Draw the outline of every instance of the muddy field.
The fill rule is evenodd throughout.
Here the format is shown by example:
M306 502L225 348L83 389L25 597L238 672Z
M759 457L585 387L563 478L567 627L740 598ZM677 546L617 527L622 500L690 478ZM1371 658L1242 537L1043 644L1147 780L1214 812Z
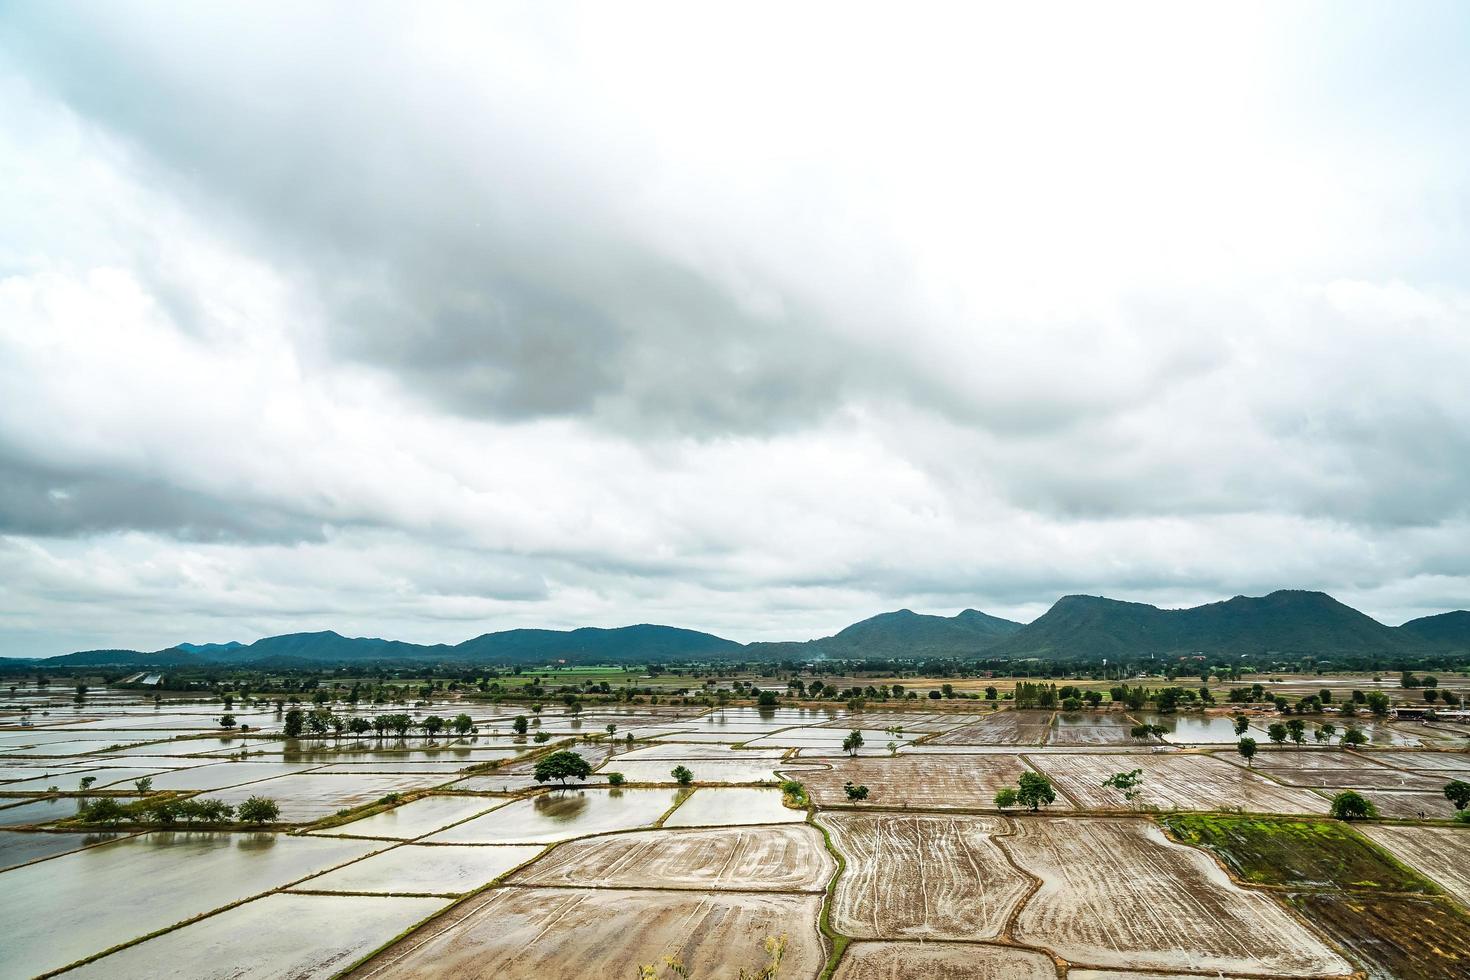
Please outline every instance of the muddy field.
M1116 712L1058 712L1045 744L1082 746L1138 744L1129 733L1133 723L1127 716Z
M1140 819L1017 819L1018 833L1000 842L1019 864L1043 881L1016 920L1014 934L1019 941L1047 947L1069 960L1086 966L1232 972L1267 972L1296 977L1331 976L1350 972L1349 966L1267 896L1240 888L1203 852L1167 841L1159 827Z
M930 740L932 744L946 745L961 744L996 745L1040 745L1044 743L1049 732L1053 713L1046 711L1023 711L1007 710L987 715L972 723L957 727Z
M1373 770L1363 769L1353 770L1275 768L1269 771L1270 778L1287 785L1336 791L1344 789L1383 789L1417 791L1429 791L1442 790L1447 778L1384 768Z
M733 977L739 969L757 970L766 963L765 940L783 935L787 937L781 977L815 978L826 958L825 944L816 926L822 899L817 895L734 892L711 893L596 889L508 887L492 890L439 918L349 976L470 980L531 976L544 980L581 980L592 977L634 977L637 964L662 964L665 957L675 957L696 977Z
M1056 980L1057 969L1050 957L1037 952L1003 947L937 942L913 943L859 942L849 946L834 975L834 980L970 980Z
M993 838L1012 829L1004 817L831 813L820 816L847 865L835 891L832 916L835 929L847 935L870 939L979 940L1001 936L1008 916L1029 890L1032 881L1011 866Z
M1134 769L1143 769L1142 792L1134 806L1162 809L1213 810L1242 808L1249 811L1310 814L1327 812L1327 800L1307 790L1279 786L1260 775L1206 755L1176 754L1079 754L1029 754L1025 759L1052 779L1057 789L1076 801L1079 806L1097 809L1125 809L1128 805L1120 793L1101 784L1113 774Z
M663 830L610 835L565 843L513 877L516 884L539 885L764 891L822 892L837 866L825 847L820 832L802 824L729 829Z
M846 804L845 782L868 786L870 792L865 804L887 807L945 808L992 808L995 793L1004 786L1015 784L1021 773L1031 771L1016 755L900 755L893 758L830 759L830 768L793 773L791 777L804 782L813 801L822 806ZM1068 809L1067 801L1059 799L1052 809Z
M1371 980L1461 980L1470 974L1470 920L1445 899L1422 899L1338 893L1306 893L1291 896L1291 904L1362 964Z
M1397 819L1428 819L1449 820L1454 818L1457 809L1444 797L1442 789L1438 792L1432 791L1398 792L1394 791L1363 791L1362 795L1376 806L1382 818ZM1330 796L1333 790L1322 791Z
M1361 828L1363 833L1398 859L1433 881L1466 907L1470 909L1470 828L1448 827L1420 827L1396 825L1366 825Z

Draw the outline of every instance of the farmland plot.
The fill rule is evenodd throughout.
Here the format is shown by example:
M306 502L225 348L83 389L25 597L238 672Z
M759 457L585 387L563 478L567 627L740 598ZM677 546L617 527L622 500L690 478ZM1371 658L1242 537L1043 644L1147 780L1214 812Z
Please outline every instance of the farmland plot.
M444 774L318 774L310 772L283 776L237 786L208 795L231 805L237 805L253 795L274 799L280 806L282 822L304 822L317 820L335 813L339 810L354 808L374 801L389 793L428 788L446 782Z
M300 883L293 890L355 893L457 895L480 887L538 855L544 849L539 845L500 846L407 844L378 853Z
M870 793L866 803L888 807L955 808L992 807L995 793L1002 787L1015 784L1021 773L1031 771L1016 755L900 755L894 758L833 759L828 769L793 773L794 777L804 782L811 799L822 807L848 803L843 784L850 782L869 787ZM1070 808L1060 797L1052 809Z
M504 800L469 796L427 796L343 825L328 828L314 833L337 836L407 840L426 835L487 811L504 803Z
M1446 780L1421 774L1385 768L1375 770L1332 770L1328 769L1300 770L1279 768L1268 771L1272 779L1288 785L1335 791L1343 789L1383 789L1421 791L1441 790Z
M958 727L934 738L930 744L1042 745L1048 733L1052 713L1047 711L1002 710L982 717L975 722Z
M544 980L582 980L589 977L622 977L632 972L631 964L661 963L666 955L681 961L697 977L731 977L740 969L755 971L765 964L764 940L784 934L788 939L780 975L795 978L815 977L826 959L826 948L816 924L821 904L820 895L740 892L703 893L678 891L508 887L495 889L443 915L349 975L353 977L413 977L417 980L534 977Z
M821 891L837 868L818 831L806 824L740 829L657 830L589 838L564 844L510 879L517 884L615 888L620 886L702 890L781 891Z
M1030 880L1012 868L992 837L1010 830L1004 817L836 813L824 813L819 821L831 831L835 847L846 859L846 870L838 880L832 911L834 928L848 936L878 939L989 939L1001 936L1008 916L1030 887Z
M776 823L798 823L805 821L806 811L785 807L780 789L730 788L705 788L696 789L663 823L668 827L728 826Z
M364 897L273 894L164 934L63 974L69 980L115 980L122 977L172 978L176 980L275 980L282 977L328 977L446 905L449 900L423 897Z
M1168 841L1156 825L1138 819L1074 819L1018 820L1018 836L999 839L1020 865L1043 880L1040 888L1025 905L1013 926L1016 939L1049 948L1070 961L1086 966L1232 972L1265 972L1301 977L1351 973L1351 968L1267 896L1240 888L1204 853Z
M1470 920L1445 899L1378 896L1361 893L1317 893L1291 895L1291 903L1356 959L1360 960L1371 980L1461 980L1470 974Z
M1047 955L1033 951L995 946L933 942L918 943L856 942L847 949L834 975L834 980L910 980L915 977L930 980L1055 980L1057 973L1054 963Z
M673 783L674 779L670 770L681 764L692 771L699 782L732 783L773 782L778 780L774 767L781 764L779 760L761 759L744 760L737 757L733 759L681 760L677 761L641 759L618 757L605 765L598 775L604 776L611 771L621 772L629 782ZM726 755L734 754L727 750Z
M1280 786L1246 769L1225 763L1211 756L1178 754L1038 754L1025 756L1027 762L1051 777L1057 788L1086 808L1121 809L1127 805L1119 793L1101 785L1112 774L1137 768L1143 770L1142 794L1137 803L1162 809L1210 810L1242 808L1249 811L1291 813L1325 813L1328 808L1323 797L1306 790Z
M1054 725L1047 740L1047 745L1119 745L1136 743L1129 733L1133 723L1123 714L1105 712L1063 712L1057 714Z
M666 743L640 747L617 756L619 760L635 761L664 760L761 761L778 760L785 756L786 750L781 748L769 749L733 749L726 745L690 743Z
M1255 769L1324 770L1382 772L1389 769L1377 760L1381 753L1374 754L1331 750L1326 751L1311 749L1280 749L1263 747L1251 764ZM1217 757L1229 762L1244 766L1244 761L1233 751L1219 753Z
M1416 826L1374 825L1363 827L1362 832L1400 860L1443 887L1445 891L1470 909L1470 830L1456 828Z
M426 838L427 843L484 844L549 843L589 835L650 826L681 799L687 791L655 789L592 790L555 790L551 793L516 801Z
M1382 817L1396 819L1421 819L1421 813L1424 819L1452 819L1457 811L1453 805L1444 796L1442 790L1438 792L1415 791L1411 792L1383 791L1365 791L1361 794L1375 806ZM1327 796L1333 795L1333 790L1320 791Z
M1369 757L1378 762L1404 769L1427 772L1459 773L1470 772L1470 754L1445 752L1425 752L1386 751L1370 753Z

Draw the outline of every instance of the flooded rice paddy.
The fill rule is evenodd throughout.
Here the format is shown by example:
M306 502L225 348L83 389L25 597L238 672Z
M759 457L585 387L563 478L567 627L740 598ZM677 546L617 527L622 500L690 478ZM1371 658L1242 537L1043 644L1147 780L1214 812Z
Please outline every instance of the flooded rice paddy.
M510 724L528 706L464 701L414 707L414 715L470 713L479 733L461 736L332 735L288 740L274 706L236 706L248 734L216 728L220 705L102 690L83 707L52 699L45 710L0 716L0 976L237 978L634 976L632 966L674 959L703 980L716 980L765 965L767 942L785 936L780 979L938 977L954 980L1174 980L1228 977L1465 976L1470 959L1470 829L1454 825L1442 785L1470 774L1461 731L1361 718L1369 747L1270 745L1262 715L1251 723L1261 749L1250 767L1237 755L1230 711L1158 716L1104 709L1064 712L929 703L864 711L611 705L569 716L553 703L530 728L549 739L516 738ZM274 799L280 817L259 827L77 826L79 800L137 801ZM1291 846L1324 848L1310 875L1278 883L1252 879L1255 866L1164 834L1160 822L1249 820L1259 848L1291 826ZM1358 790L1394 821L1316 833L1336 792ZM536 781L536 761L558 748L578 752L595 771L583 785ZM994 795L1025 776L1049 779L1054 801L999 810ZM1365 854L1398 870L1390 892L1375 893ZM1143 778L1132 801L1103 781L1133 769ZM1137 721L1164 725L1166 738L1140 742L1130 734ZM797 779L808 802L791 802L769 782ZM840 744L856 728L866 743L854 758ZM693 772L694 787L672 786L675 765Z

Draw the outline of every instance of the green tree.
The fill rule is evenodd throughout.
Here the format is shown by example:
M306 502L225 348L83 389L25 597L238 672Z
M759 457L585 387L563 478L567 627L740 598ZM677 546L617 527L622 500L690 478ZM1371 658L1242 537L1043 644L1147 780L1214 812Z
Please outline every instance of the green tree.
M1292 741L1297 745L1301 745L1305 743L1306 724L1300 718L1294 718L1286 723L1288 734Z
M1268 736L1273 743L1279 745L1284 744L1287 738L1289 733L1286 725L1279 722L1269 724L1268 731Z
M1470 803L1470 783L1459 780L1453 780L1446 784L1443 791L1446 798L1455 805L1457 810L1464 810Z
M1353 791L1345 791L1338 794L1331 800L1330 814L1335 818L1346 821L1357 819L1375 818L1379 815L1373 804L1359 794Z
M617 729L616 724L609 723L605 727L606 734L610 737L614 735Z
M355 716L348 722L348 727L351 733L359 736L364 734L373 728L372 722L365 718L360 716Z
M762 708L773 708L779 705L779 699L775 691L766 690L760 693L757 699L758 706Z
M1387 715L1390 705L1389 696L1380 691L1368 692L1366 699L1366 703L1370 712L1377 717L1383 717Z
M1018 801L1018 794L1016 788L1012 787L1004 787L995 794L994 798L994 802L997 807L1003 810L1016 805Z
M523 736L527 733L529 726L528 720L525 716L519 715L514 718L512 725L512 729L516 735Z
M141 795L147 795L151 790L153 781L151 776L146 776L134 781L134 785L137 791Z
M987 686L984 692L985 700L990 701L995 701L998 697L998 690L993 686Z
M296 707L286 712L284 720L284 734L286 738L295 739L300 737L303 732L305 724L305 713Z
M680 786L689 786L693 781L694 775L690 769L682 765L680 765L671 770L671 775Z
M259 825L275 821L280 817L280 808L274 800L258 796L251 796L238 806L238 817L242 822Z
M1241 737L1237 744L1237 751L1247 761L1248 769L1251 765L1251 761L1258 750L1257 743L1255 739L1248 737Z
M864 738L861 730L850 730L849 734L843 738L842 749L850 756L855 756L864 743Z
M1136 768L1130 771L1116 773L1107 778L1102 784L1105 788L1112 788L1122 792L1125 800L1130 804L1141 794L1141 786L1143 779L1143 771Z
M1343 745L1348 747L1353 748L1366 744L1368 740L1366 736L1361 729L1349 725L1345 731L1341 741Z
M1234 716L1234 733L1238 736L1243 736L1248 731L1250 722L1247 716L1242 714Z
M622 786L625 781L625 775L620 772L608 772L606 776L609 785L615 787Z
M218 722L221 728L228 729L232 729L236 727L237 721L234 714L226 713L219 717Z
M455 734L459 736L464 736L473 732L475 727L472 719L468 714L460 713L453 718L450 724Z
M1336 726L1330 723L1324 723L1317 728L1314 732L1314 739L1320 743L1329 741L1336 735Z
M575 779L580 782L585 780L591 775L592 767L588 761L578 753L567 750L561 750L549 754L535 763L533 773L537 782L546 782L555 778L565 785L568 779Z
M870 790L864 785L854 785L850 780L843 785L848 801L858 801L867 799Z
M431 741L446 727L446 720L438 715L429 715L419 725Z
M1039 773L1025 772L1019 777L1017 799L1020 804L1030 808L1034 813L1042 805L1049 805L1055 801L1055 792L1049 779Z

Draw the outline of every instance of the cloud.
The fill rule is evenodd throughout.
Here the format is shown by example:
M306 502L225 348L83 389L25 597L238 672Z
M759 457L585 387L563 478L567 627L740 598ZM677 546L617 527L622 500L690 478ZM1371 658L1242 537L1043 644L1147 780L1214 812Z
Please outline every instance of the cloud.
M1452 33L1453 8L1407 22L1307 6L1206 12L1149 4L1127 11L891 13L848 5L733 18L685 6L348 6L50 5L0 13L0 210L0 492L8 653L235 638L306 627L445 641L504 626L670 621L746 639L803 638L893 606L1037 615L1058 594L1082 590L1177 605L1281 587L1323 587L1392 621L1466 602L1465 529L1470 520L1470 302L1459 86L1429 84L1464 70L1439 44L1407 66L1394 45ZM1371 107L1355 79L1380 71ZM1310 73L1294 54L1307 38L1316 46Z

